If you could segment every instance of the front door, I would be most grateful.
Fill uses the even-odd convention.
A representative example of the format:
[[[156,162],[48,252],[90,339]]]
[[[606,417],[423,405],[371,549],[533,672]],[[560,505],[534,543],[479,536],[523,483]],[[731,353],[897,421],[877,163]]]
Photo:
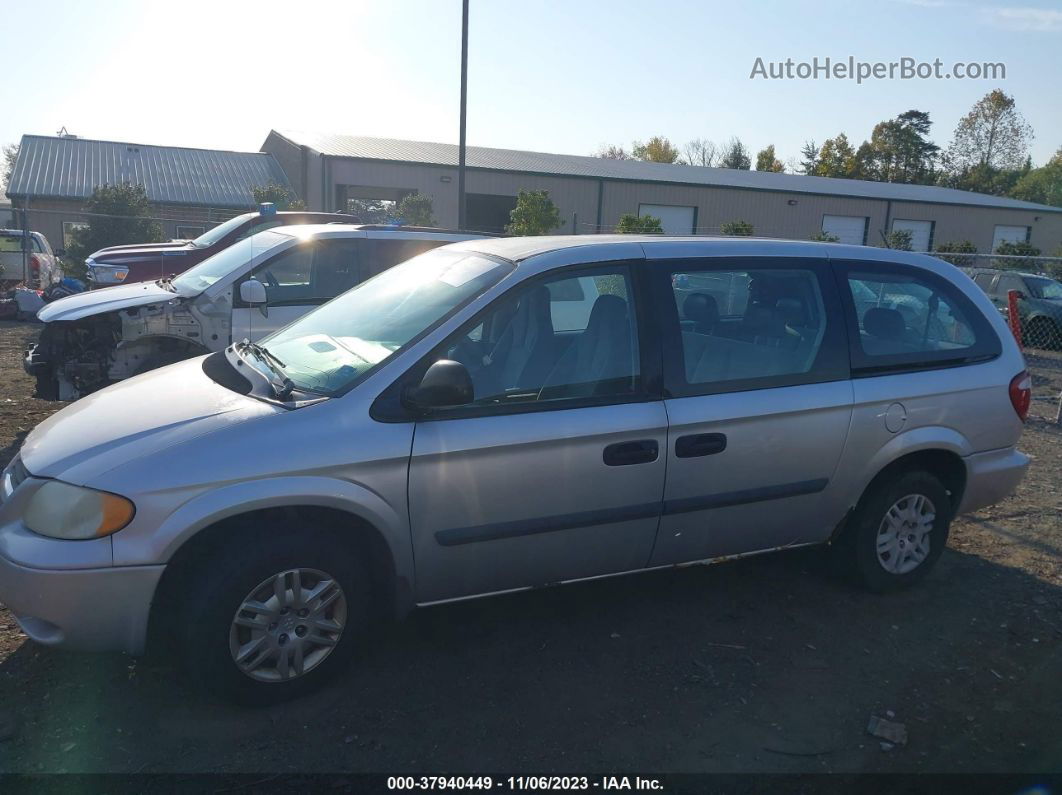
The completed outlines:
[[[672,397],[665,402],[669,418],[667,478],[660,532],[651,563],[662,565],[752,552],[827,538],[839,516],[833,516],[831,487],[847,435],[852,409],[852,386],[849,380],[845,331],[834,284],[823,261],[799,259],[728,258],[654,263],[659,312],[663,325],[665,386]]]
[[[441,347],[432,358],[458,359],[470,369],[475,389],[474,403],[416,423],[409,476],[409,500],[419,602],[428,602],[639,569],[649,560],[657,529],[664,483],[667,418],[662,402],[647,394],[636,299],[627,267],[613,266],[591,271],[567,271],[515,287]]]
[[[255,278],[262,282],[266,289],[267,301],[266,307],[248,306],[239,301],[239,281],[234,287],[232,341],[238,341],[247,338],[254,341],[290,324],[303,315],[363,280],[365,276],[358,252],[359,240],[354,237],[303,241],[261,264],[245,278]]]

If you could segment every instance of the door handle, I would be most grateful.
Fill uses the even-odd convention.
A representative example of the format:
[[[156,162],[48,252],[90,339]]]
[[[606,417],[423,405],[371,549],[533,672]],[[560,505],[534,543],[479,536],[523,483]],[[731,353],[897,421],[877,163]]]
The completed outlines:
[[[677,439],[675,445],[675,453],[677,458],[687,458],[708,456],[723,452],[727,445],[727,437],[720,433],[706,433],[683,436]]]
[[[649,439],[611,444],[604,448],[603,455],[603,461],[608,466],[622,466],[654,462],[658,458],[659,448],[657,441]]]

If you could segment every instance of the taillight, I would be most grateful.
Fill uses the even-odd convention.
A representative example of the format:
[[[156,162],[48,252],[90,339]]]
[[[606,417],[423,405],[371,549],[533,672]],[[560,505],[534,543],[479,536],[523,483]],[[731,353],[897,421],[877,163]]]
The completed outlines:
[[[1032,381],[1031,376],[1027,371],[1023,371],[1014,377],[1010,383],[1009,388],[1009,395],[1014,409],[1020,419],[1024,422],[1027,418],[1031,403],[1031,393]]]
[[[39,275],[41,265],[40,258],[36,255],[32,255],[29,257],[29,261],[31,272],[35,277]]]

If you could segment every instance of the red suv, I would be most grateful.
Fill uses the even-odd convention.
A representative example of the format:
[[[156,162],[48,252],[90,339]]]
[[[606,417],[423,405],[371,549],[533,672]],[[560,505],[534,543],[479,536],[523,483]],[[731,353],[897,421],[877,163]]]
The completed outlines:
[[[260,211],[239,215],[209,230],[195,239],[169,242],[115,246],[101,249],[85,259],[91,288],[109,287],[120,284],[154,280],[178,274],[244,238],[275,226],[298,224],[343,223],[360,223],[356,216],[337,213],[298,211],[275,212],[271,205],[264,205]]]

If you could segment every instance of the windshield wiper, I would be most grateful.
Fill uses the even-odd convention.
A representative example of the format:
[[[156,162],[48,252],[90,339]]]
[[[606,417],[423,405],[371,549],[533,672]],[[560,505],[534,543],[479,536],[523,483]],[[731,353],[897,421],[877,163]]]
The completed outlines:
[[[172,285],[172,277],[166,277],[156,281],[156,285],[171,292],[177,292],[176,288]]]
[[[285,374],[284,369],[287,365],[264,346],[251,342],[246,338],[235,347],[238,352],[250,351],[276,375],[280,378],[280,382],[269,380],[277,399],[287,400],[290,396],[295,387],[294,382]]]

